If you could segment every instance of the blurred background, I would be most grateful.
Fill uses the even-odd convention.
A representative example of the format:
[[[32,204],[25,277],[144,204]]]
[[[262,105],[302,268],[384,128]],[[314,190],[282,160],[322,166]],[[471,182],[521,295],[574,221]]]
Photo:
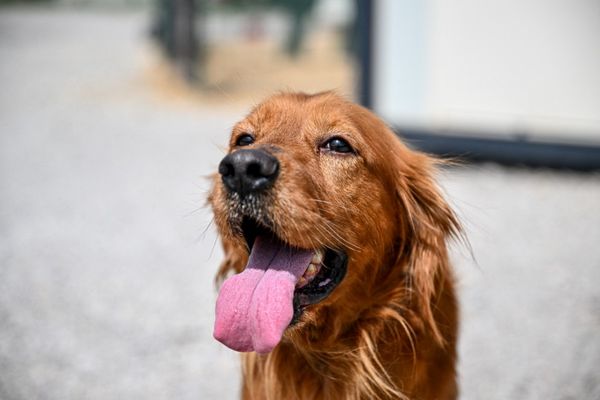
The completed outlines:
[[[439,180],[465,226],[471,246],[453,245],[462,310],[459,371],[462,399],[600,399],[600,1],[592,0],[475,1],[407,0],[220,0],[41,0],[28,2],[0,0],[0,399],[236,399],[239,393],[240,374],[237,355],[211,339],[216,292],[212,280],[222,255],[205,201],[211,175],[222,158],[231,126],[265,96],[277,90],[318,91],[332,89],[378,112],[411,146],[442,156],[460,156],[463,164],[440,171]]]

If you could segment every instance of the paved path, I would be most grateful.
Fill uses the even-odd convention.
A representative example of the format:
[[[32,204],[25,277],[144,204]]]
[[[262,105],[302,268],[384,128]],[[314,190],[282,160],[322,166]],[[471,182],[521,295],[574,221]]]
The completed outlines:
[[[236,356],[211,340],[214,298],[212,278],[221,255],[212,230],[207,228],[211,215],[202,207],[208,185],[205,176],[215,169],[229,128],[243,112],[174,103],[161,98],[143,81],[145,15],[0,9],[0,399],[235,399],[239,380]],[[464,399],[600,399],[600,176],[478,166],[445,172],[441,178],[449,196],[465,219],[477,264],[463,247],[455,250],[463,307],[463,329],[461,347],[461,382]]]

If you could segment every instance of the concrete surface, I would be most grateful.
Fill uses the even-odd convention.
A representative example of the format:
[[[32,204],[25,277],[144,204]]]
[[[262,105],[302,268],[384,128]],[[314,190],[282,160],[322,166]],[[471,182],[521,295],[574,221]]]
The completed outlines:
[[[239,375],[236,355],[211,340],[214,294],[212,278],[220,258],[208,211],[202,207],[208,185],[205,176],[216,168],[228,130],[245,110],[204,107],[160,99],[139,75],[144,61],[144,35],[147,21],[145,15],[0,8],[0,399],[234,399],[238,395]],[[440,177],[449,197],[464,219],[475,258],[462,246],[453,251],[459,276],[463,319],[460,372],[463,399],[600,399],[600,175],[501,168],[493,165],[447,170]]]

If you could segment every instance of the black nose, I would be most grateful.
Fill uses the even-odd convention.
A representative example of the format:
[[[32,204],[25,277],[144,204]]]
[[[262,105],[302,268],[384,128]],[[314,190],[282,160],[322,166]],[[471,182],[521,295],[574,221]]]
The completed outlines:
[[[249,150],[239,150],[224,157],[219,166],[219,172],[225,185],[229,191],[235,192],[241,195],[245,195],[266,189],[272,185],[276,179],[279,171],[279,161],[273,156],[264,151],[256,149]]]

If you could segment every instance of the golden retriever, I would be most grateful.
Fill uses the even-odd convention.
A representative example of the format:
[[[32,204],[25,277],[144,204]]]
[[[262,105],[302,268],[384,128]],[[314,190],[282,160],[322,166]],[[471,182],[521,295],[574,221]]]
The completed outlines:
[[[222,283],[216,305],[215,338],[234,350],[243,352],[242,398],[247,400],[340,399],[456,399],[457,389],[455,366],[458,316],[453,277],[447,254],[447,241],[461,232],[457,218],[440,193],[433,178],[436,160],[407,148],[386,125],[371,112],[328,91],[320,94],[282,93],[269,97],[233,128],[227,156],[220,163],[209,199],[226,256],[217,276]]]

